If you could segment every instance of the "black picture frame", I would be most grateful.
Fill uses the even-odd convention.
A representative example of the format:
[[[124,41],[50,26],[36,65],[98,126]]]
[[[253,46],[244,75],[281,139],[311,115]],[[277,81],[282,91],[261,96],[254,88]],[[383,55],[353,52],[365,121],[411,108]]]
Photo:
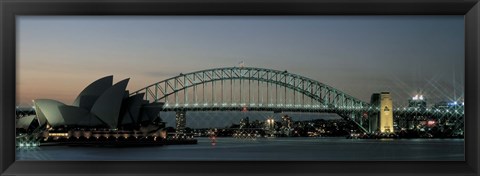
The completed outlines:
[[[479,112],[478,103],[480,97],[478,93],[479,75],[479,34],[480,6],[477,0],[103,0],[62,0],[0,0],[0,31],[1,35],[0,84],[0,175],[245,175],[249,174],[258,175],[407,175],[461,175],[468,176],[479,175],[479,123],[478,116]],[[302,162],[258,161],[254,162],[212,161],[195,162],[165,161],[30,161],[15,161],[15,122],[14,118],[16,75],[16,63],[15,59],[16,51],[16,20],[17,15],[465,15],[465,116],[465,161],[436,161],[422,162],[402,161],[380,162],[376,161],[340,162],[336,161]]]

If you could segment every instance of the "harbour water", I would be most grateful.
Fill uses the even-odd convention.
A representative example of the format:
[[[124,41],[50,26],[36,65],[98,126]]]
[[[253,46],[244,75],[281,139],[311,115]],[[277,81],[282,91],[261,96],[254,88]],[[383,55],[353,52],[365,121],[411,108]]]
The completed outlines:
[[[198,144],[190,145],[176,145],[141,147],[106,147],[92,146],[88,147],[82,146],[44,146],[27,149],[17,149],[16,154],[17,160],[86,160],[104,161],[123,160],[134,161],[140,160],[173,161],[262,161],[464,161],[464,139],[356,139],[334,138],[268,138],[246,139],[229,138],[217,138],[214,146],[208,138],[198,138]]]

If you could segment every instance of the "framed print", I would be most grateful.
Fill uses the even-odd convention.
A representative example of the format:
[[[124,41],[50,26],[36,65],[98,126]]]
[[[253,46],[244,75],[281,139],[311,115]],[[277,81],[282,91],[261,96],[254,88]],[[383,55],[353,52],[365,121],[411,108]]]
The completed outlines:
[[[37,1],[2,1],[1,114],[1,175],[90,174],[174,175],[249,174],[284,175],[296,174],[311,175],[478,175],[478,109],[478,1],[339,1],[255,1],[236,2],[211,1],[187,1]]]

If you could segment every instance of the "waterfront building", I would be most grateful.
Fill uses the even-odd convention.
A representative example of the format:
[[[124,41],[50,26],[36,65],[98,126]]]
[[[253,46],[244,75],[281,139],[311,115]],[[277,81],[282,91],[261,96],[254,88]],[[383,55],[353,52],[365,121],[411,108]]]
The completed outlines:
[[[409,110],[411,110],[415,112],[425,111],[427,107],[427,102],[426,98],[422,95],[420,94],[419,96],[418,94],[408,100],[408,106]],[[418,127],[418,125],[428,120],[426,116],[422,113],[412,113],[414,114],[410,117],[407,117],[406,122],[407,120],[407,128],[410,129],[414,129]]]
[[[381,92],[380,97],[380,132],[383,133],[392,133],[394,132],[393,123],[393,105],[392,98],[389,92]]]
[[[446,112],[450,112],[455,114],[460,113],[464,114],[464,102],[450,101],[452,102],[441,101],[432,106],[432,107],[435,111]],[[435,120],[440,129],[445,130],[449,130],[452,128],[457,128],[456,126],[464,125],[463,124],[464,119],[463,117],[451,118],[446,118],[443,116],[432,119],[427,119],[430,120]],[[461,130],[456,133],[463,133]]]
[[[416,95],[407,101],[410,103],[408,103],[408,107],[417,108],[425,109],[427,106],[427,102],[423,95],[418,95],[418,94]]]
[[[268,117],[265,123],[265,132],[266,130],[267,134],[272,135],[275,133],[275,122],[273,118],[274,117]]]
[[[45,129],[45,137],[70,137],[73,132],[80,130],[85,138],[93,135],[89,133],[93,131],[103,134],[97,137],[103,136],[107,137],[116,136],[118,139],[118,133],[122,133],[136,135],[138,131],[149,129],[161,129],[153,123],[159,121],[159,112],[164,104],[155,102],[151,103],[147,100],[143,100],[144,93],[130,95],[126,89],[129,79],[125,79],[113,85],[113,76],[106,76],[95,81],[89,85],[79,94],[71,105],[65,104],[56,100],[48,99],[36,99],[32,101],[34,105],[35,115],[21,118],[17,122],[17,128],[25,128],[32,121],[38,123],[38,128]],[[150,135],[142,132],[142,136]],[[149,131],[153,134],[157,131]],[[58,136],[58,134],[63,134],[62,136]]]
[[[179,134],[183,134],[185,133],[186,123],[186,111],[177,111],[176,114],[176,133]]]
[[[268,117],[265,123],[266,130],[267,129],[274,129],[275,123],[274,119],[272,117]]]

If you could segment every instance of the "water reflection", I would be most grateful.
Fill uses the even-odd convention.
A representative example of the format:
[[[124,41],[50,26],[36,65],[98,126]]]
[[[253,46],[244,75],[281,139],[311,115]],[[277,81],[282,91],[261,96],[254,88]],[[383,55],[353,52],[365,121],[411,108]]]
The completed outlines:
[[[102,147],[79,147],[57,146],[43,146],[38,148],[26,149],[17,149],[17,160],[103,160],[107,161],[116,160],[152,160],[185,161],[212,160],[235,160],[294,161],[362,161],[366,160],[381,161],[401,160],[442,161],[464,161],[464,139],[417,139],[359,140],[339,138],[261,138],[254,140],[227,138],[217,138],[215,145],[212,145],[211,140],[207,138],[198,138],[199,143],[196,145],[180,145],[145,147],[126,147],[122,148]]]

